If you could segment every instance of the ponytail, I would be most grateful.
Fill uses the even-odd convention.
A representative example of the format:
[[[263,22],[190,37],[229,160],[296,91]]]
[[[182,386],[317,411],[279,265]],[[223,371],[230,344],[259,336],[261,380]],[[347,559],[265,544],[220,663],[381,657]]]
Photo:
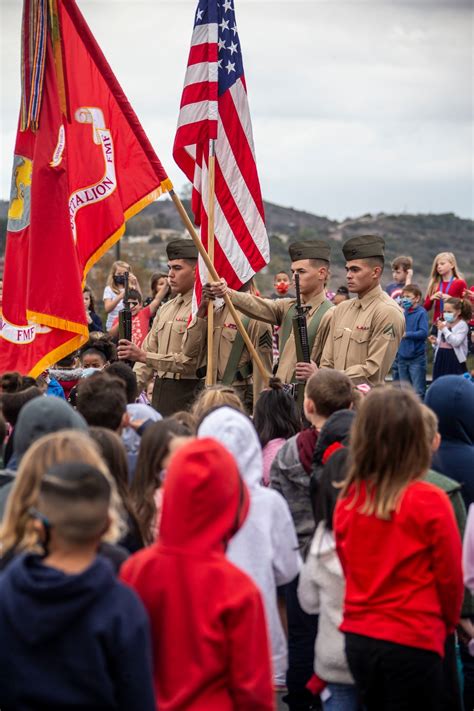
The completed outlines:
[[[444,302],[453,306],[453,308],[460,312],[460,318],[467,322],[471,320],[472,316],[472,306],[469,300],[453,297],[451,297]]]

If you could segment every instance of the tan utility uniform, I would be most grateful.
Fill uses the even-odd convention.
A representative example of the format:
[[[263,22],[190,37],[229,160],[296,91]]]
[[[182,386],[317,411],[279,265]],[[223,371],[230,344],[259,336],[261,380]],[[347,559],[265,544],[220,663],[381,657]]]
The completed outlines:
[[[405,321],[403,313],[395,301],[384,292],[378,285],[362,298],[354,298],[343,302],[333,309],[329,334],[322,353],[320,367],[341,370],[356,383],[367,382],[373,385],[381,383],[390,370],[405,330]]]
[[[135,363],[134,370],[137,376],[138,389],[140,393],[152,378],[155,370],[157,374],[153,394],[152,404],[162,415],[169,415],[188,406],[199,389],[200,382],[196,374],[198,366],[198,356],[191,358],[183,354],[183,341],[186,337],[188,324],[191,314],[193,290],[183,295],[179,295],[160,307],[150,332],[142,344],[142,348],[147,354],[146,363]]]
[[[293,298],[283,298],[276,300],[266,299],[246,293],[229,290],[229,294],[234,305],[243,313],[260,321],[281,326],[289,310],[297,301]],[[297,361],[296,349],[293,329],[290,334],[280,355],[276,376],[280,378],[284,383],[291,383],[293,379]],[[323,317],[317,331],[311,354],[311,359],[318,363],[320,358],[325,339],[329,331],[330,316],[333,309],[331,308]],[[319,307],[327,300],[324,290],[304,305],[311,307],[305,316],[308,324],[317,312]]]
[[[213,340],[214,378],[215,382],[222,383],[236,339],[239,333],[234,320],[225,304],[223,307],[214,311],[214,336]],[[249,412],[252,412],[253,406],[265,384],[258,368],[252,361],[251,355],[244,343],[240,358],[229,383],[238,391]],[[271,326],[251,319],[246,328],[249,337],[259,354],[263,364],[268,373],[272,373],[272,331]],[[207,349],[207,320],[195,317],[188,328],[187,336],[183,345],[183,353],[194,359],[200,358],[203,348]]]

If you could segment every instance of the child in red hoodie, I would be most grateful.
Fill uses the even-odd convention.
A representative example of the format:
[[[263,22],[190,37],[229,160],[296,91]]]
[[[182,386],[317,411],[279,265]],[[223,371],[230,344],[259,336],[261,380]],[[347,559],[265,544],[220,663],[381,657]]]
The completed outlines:
[[[346,588],[343,619],[340,629],[345,633],[348,664],[367,711],[400,711],[441,710],[442,692],[442,661],[446,637],[454,631],[459,619],[463,594],[460,538],[451,505],[446,493],[422,479],[430,466],[431,452],[425,433],[421,408],[414,394],[406,390],[376,389],[365,398],[357,414],[351,438],[351,452],[348,472],[335,513],[335,533],[337,549],[346,578]]]
[[[143,601],[151,620],[155,690],[159,711],[270,711],[274,708],[270,656],[261,595],[251,579],[225,558],[226,545],[243,523],[249,508],[249,496],[233,458],[223,446],[210,438],[188,443],[174,455],[165,479],[162,517],[158,542],[134,555],[121,568],[121,578],[133,587]]]

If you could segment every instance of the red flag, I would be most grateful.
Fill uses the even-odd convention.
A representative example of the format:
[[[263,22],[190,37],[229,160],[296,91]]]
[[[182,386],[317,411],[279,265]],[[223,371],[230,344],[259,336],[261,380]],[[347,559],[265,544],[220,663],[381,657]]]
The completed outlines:
[[[88,339],[88,331],[83,302],[82,287],[89,269],[123,234],[128,219],[172,186],[159,160],[85,21],[73,0],[24,0],[22,66],[22,106],[16,143],[8,218],[0,345],[0,372],[13,369],[36,376],[48,366],[71,352]]]
[[[201,225],[201,239],[207,247],[208,167],[209,139],[215,139],[216,170],[215,181],[215,264],[218,274],[226,279],[231,287],[238,288],[269,262],[269,243],[264,221],[264,211],[257,170],[240,44],[236,23],[233,0],[220,3],[215,0],[199,0],[195,20],[173,154],[175,161],[193,183],[192,206],[196,225]],[[200,263],[201,280],[206,280],[206,268]],[[200,300],[201,282],[197,280],[196,297]]]

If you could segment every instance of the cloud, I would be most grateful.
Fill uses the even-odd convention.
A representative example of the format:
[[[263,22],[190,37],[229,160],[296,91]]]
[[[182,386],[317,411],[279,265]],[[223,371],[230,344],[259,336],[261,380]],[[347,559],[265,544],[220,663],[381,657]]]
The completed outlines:
[[[371,0],[317,0],[313,1],[235,0],[263,193],[266,199],[336,217],[381,211],[454,211],[463,216],[472,216],[472,65],[471,8],[468,2]],[[185,182],[171,155],[196,1],[129,0],[79,0],[79,5],[174,183],[179,186]],[[19,55],[20,3],[3,3],[1,21],[1,144],[0,195],[7,197],[19,100]]]

